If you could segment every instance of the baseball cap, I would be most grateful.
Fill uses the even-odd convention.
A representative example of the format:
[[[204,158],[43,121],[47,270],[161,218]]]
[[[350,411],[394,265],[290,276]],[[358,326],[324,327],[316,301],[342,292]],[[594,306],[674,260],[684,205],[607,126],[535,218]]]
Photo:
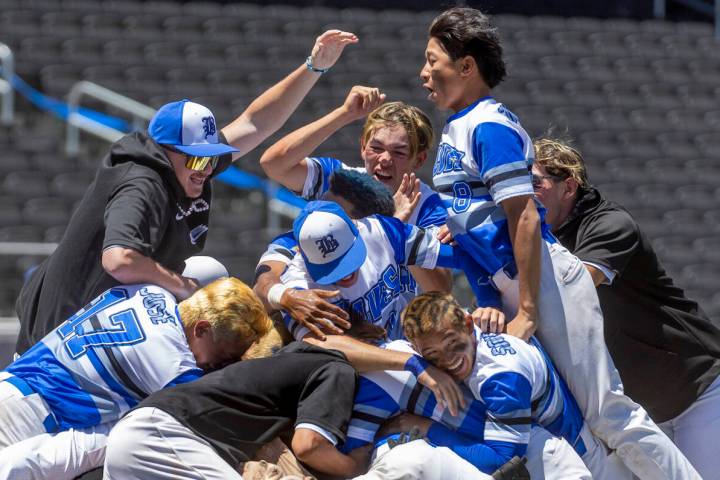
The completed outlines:
[[[293,224],[293,230],[308,271],[313,280],[321,285],[329,285],[348,276],[360,268],[366,259],[367,253],[365,244],[356,226],[337,203],[325,201],[314,201],[307,204]]]
[[[150,122],[148,132],[152,139],[159,144],[169,145],[186,154],[196,156],[217,156],[240,151],[229,145],[219,142],[218,133],[214,116],[208,108],[183,98],[183,100],[166,104],[160,108]]]
[[[182,273],[182,276],[196,279],[201,288],[220,278],[229,276],[227,269],[224,265],[214,258],[207,256],[192,256],[185,260],[185,268]]]

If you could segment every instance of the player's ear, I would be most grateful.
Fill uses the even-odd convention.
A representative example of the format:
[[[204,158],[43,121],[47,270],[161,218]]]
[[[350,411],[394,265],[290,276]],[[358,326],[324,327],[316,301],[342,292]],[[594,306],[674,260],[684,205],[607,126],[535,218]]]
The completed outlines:
[[[461,76],[466,77],[472,75],[474,71],[480,72],[475,59],[470,54],[458,59],[458,65],[459,71]]]
[[[427,159],[427,151],[423,151],[419,153],[418,153],[415,160],[415,168],[420,168],[424,163]]]
[[[200,338],[209,333],[211,333],[211,324],[206,320],[200,320],[193,326],[193,332],[196,338]]]

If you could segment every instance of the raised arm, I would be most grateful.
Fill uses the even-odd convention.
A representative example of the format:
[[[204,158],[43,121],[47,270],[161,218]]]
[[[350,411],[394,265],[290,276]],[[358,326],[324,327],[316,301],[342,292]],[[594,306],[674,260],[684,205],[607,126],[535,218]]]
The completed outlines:
[[[284,124],[319,78],[321,73],[309,70],[304,63],[285,78],[255,99],[240,116],[221,130],[229,143],[241,151],[232,157],[236,159],[252,150]],[[354,34],[337,30],[328,30],[317,38],[310,56],[312,66],[318,69],[330,68],[337,61],[346,45],[359,41]]]
[[[355,86],[350,91],[344,103],[321,118],[290,133],[269,148],[261,157],[260,164],[268,177],[282,184],[286,187],[296,192],[302,192],[307,174],[306,158],[332,134],[353,121],[363,118],[371,111],[384,101],[385,96],[380,93],[378,89],[360,86]]]

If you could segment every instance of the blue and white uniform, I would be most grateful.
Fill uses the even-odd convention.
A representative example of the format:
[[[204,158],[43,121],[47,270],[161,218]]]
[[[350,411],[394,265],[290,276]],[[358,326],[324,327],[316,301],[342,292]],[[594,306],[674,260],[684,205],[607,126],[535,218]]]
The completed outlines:
[[[43,398],[56,422],[56,429],[80,428],[117,420],[124,413],[150,394],[164,387],[197,379],[202,375],[188,346],[175,299],[170,293],[160,287],[149,285],[114,287],[101,295],[90,304],[67,320],[6,368],[5,372],[10,375],[5,381],[38,394]]]
[[[298,244],[295,238],[292,230],[275,237],[270,243],[266,251],[261,256],[258,262],[258,266],[269,261],[276,261],[289,265],[298,251]]]
[[[516,270],[506,217],[500,203],[509,198],[524,195],[534,195],[530,171],[534,158],[534,149],[530,138],[512,112],[491,97],[484,97],[449,118],[443,130],[433,171],[433,181],[447,211],[447,225],[468,259],[462,263],[480,306],[500,306],[500,297],[490,280],[495,273],[503,269],[511,273]],[[545,241],[556,241],[543,221],[542,233]],[[542,220],[545,209],[537,202]]]
[[[554,435],[567,439],[581,457],[588,451],[580,436],[583,420],[574,399],[537,342],[530,344],[509,335],[483,334],[476,327],[475,334],[478,339],[474,369],[462,387],[467,407],[454,417],[446,410],[439,407],[433,394],[417,382],[410,372],[390,371],[365,373],[360,376],[353,416],[348,428],[348,439],[344,448],[350,449],[372,442],[381,424],[396,413],[406,411],[436,420],[426,436],[434,445],[447,447],[482,471],[489,474],[515,455],[525,455],[532,425],[540,425]],[[387,344],[386,348],[412,352],[411,345],[403,340]]]
[[[323,286],[314,282],[308,272],[301,254],[297,253],[282,278],[282,282],[290,288],[305,289],[336,289],[340,291],[339,297],[331,301],[349,311],[353,311],[366,321],[385,328],[390,339],[398,339],[403,338],[399,317],[402,310],[409,301],[416,296],[416,283],[407,267],[413,264],[428,269],[435,268],[442,253],[449,258],[452,254],[450,247],[440,244],[435,235],[430,232],[402,222],[394,218],[375,215],[357,221],[357,229],[366,246],[368,258],[360,268],[357,280],[352,286],[342,287],[337,285]],[[308,329],[295,322],[287,313],[283,312],[284,323],[295,339],[299,340],[309,333]]]
[[[355,170],[364,173],[368,173],[365,168],[348,166],[340,160],[329,157],[307,157],[306,161],[307,167],[307,175],[301,196],[308,200],[319,200],[330,188],[330,178],[333,172],[339,169]],[[446,213],[439,196],[428,185],[421,181],[420,183],[421,201],[416,207],[407,221],[410,224],[425,228],[444,225],[446,218]]]

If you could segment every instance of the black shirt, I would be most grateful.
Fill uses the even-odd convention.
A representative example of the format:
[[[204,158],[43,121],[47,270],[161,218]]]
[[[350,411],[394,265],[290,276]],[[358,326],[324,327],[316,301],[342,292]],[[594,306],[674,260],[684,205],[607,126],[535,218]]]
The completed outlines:
[[[600,265],[617,273],[610,285],[602,284],[597,289],[604,318],[604,330],[606,343],[629,396],[646,408],[656,423],[670,420],[685,411],[714,380],[720,372],[720,325],[707,317],[695,301],[686,298],[683,290],[676,286],[661,265],[649,241],[630,214],[623,207],[605,200],[594,187],[579,191],[579,198],[574,210],[565,222],[554,232],[562,244],[583,261]]]
[[[352,410],[356,381],[356,372],[340,352],[319,348],[303,342],[294,342],[270,357],[239,362],[207,375],[196,381],[156,392],[139,404],[137,408],[156,407],[170,414],[210,444],[233,467],[252,458],[257,450],[275,437],[292,431],[297,424],[308,423],[321,427],[343,441]]]
[[[95,177],[70,220],[65,233],[56,251],[41,264],[23,288],[16,303],[16,308],[20,322],[20,332],[16,347],[17,353],[23,353],[58,325],[107,289],[121,283],[105,272],[101,264],[102,250],[112,246],[120,246],[134,249],[176,272],[183,272],[185,259],[202,251],[209,224],[209,213],[212,194],[211,182],[206,180],[201,197],[194,199],[186,197],[170,163],[161,147],[145,134],[137,133],[124,137],[114,144],[98,169]],[[216,175],[228,168],[231,162],[231,155],[222,157],[212,175]]]

